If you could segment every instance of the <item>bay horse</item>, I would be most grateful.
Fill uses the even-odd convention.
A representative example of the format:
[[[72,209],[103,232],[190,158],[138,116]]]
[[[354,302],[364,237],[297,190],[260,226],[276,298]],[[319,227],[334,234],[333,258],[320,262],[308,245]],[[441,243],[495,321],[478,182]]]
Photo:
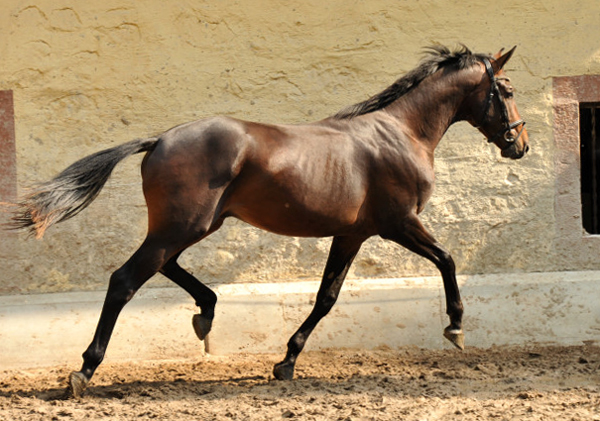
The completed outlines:
[[[381,92],[322,121],[300,125],[259,124],[226,117],[213,117],[177,126],[156,137],[134,140],[80,159],[51,180],[35,187],[20,201],[12,219],[13,228],[27,228],[39,238],[53,224],[75,216],[96,198],[116,165],[126,157],[145,151],[141,168],[143,190],[148,209],[148,233],[142,244],[126,263],[112,274],[94,338],[84,354],[81,371],[70,373],[69,392],[80,397],[102,360],[120,311],[149,278],[159,272],[189,293],[201,311],[193,316],[193,327],[202,341],[211,330],[217,295],[176,262],[183,251],[219,229],[227,217],[235,217],[266,231],[289,236],[333,238],[316,301],[308,317],[288,341],[286,357],[273,368],[275,379],[292,379],[296,361],[314,327],[333,307],[351,263],[365,240],[378,234],[433,262],[441,272],[450,322],[442,334],[461,350],[465,346],[462,325],[463,310],[452,257],[424,227],[418,218],[434,187],[434,150],[450,125],[460,120],[469,122],[500,149],[503,157],[519,160],[528,150],[528,136],[513,97],[513,88],[503,69],[516,48],[493,55],[474,54],[465,45],[453,50],[438,45],[429,49],[419,65]]]

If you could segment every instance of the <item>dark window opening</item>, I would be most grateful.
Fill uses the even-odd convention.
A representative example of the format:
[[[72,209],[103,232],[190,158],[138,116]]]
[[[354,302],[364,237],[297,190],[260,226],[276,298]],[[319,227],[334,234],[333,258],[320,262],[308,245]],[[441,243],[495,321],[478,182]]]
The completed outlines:
[[[592,104],[580,104],[580,146],[581,168],[581,189],[582,211],[582,220],[584,229],[590,234],[600,234],[600,125],[600,103]]]

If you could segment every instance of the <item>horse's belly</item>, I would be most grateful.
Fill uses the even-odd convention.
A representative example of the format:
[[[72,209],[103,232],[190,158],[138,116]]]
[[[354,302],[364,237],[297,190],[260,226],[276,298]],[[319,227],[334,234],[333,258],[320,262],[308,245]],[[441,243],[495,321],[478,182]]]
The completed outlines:
[[[268,194],[256,197],[251,201],[237,202],[237,206],[232,206],[228,214],[244,221],[256,227],[275,233],[283,235],[305,237],[323,237],[346,234],[358,229],[361,222],[361,204],[353,200],[342,201],[323,198],[309,203],[297,200],[293,197],[285,198],[284,196],[276,198]]]
[[[360,223],[361,213],[366,197],[365,181],[361,171],[357,171],[350,156],[346,154],[320,154],[316,156],[303,154],[287,154],[273,152],[267,165],[249,164],[226,193],[225,212],[257,227],[279,234],[294,236],[323,237],[341,234],[352,230]]]

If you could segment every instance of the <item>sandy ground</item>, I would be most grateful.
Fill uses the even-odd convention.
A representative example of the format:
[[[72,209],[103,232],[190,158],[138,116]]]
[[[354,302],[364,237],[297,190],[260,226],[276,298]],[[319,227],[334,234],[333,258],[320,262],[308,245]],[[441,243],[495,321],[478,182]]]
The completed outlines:
[[[238,355],[226,357],[205,356],[196,361],[111,363],[101,365],[84,397],[79,399],[64,399],[64,382],[72,366],[0,372],[0,419],[5,420],[274,420],[280,419],[357,421],[362,420],[587,420],[600,420],[600,346],[563,347],[529,346],[529,347],[432,351],[415,349],[363,351],[337,350],[303,353],[298,362],[295,381],[275,381],[271,373],[272,366],[281,357],[272,355]]]

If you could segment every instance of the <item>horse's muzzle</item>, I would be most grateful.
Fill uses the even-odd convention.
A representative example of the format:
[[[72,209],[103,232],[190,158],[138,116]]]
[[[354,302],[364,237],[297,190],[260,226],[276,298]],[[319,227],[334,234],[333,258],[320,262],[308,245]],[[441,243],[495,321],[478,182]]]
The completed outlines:
[[[523,157],[529,150],[529,146],[527,144],[523,145],[524,144],[518,145],[520,143],[516,142],[511,144],[507,148],[502,149],[501,153],[502,157],[513,159],[519,159]]]

